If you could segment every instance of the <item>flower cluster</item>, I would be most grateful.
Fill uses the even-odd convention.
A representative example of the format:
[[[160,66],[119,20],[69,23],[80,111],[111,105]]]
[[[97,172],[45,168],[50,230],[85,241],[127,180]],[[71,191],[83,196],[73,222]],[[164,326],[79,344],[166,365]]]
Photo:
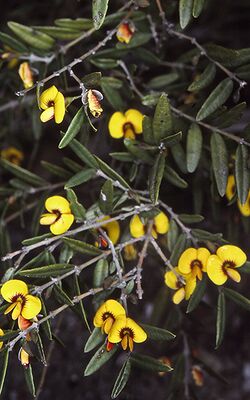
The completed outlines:
[[[196,288],[197,280],[202,280],[204,272],[206,273],[211,281],[217,285],[223,285],[229,278],[236,282],[240,282],[241,278],[240,274],[236,269],[244,265],[247,259],[246,255],[239,247],[232,245],[225,245],[218,248],[216,254],[211,254],[207,248],[189,248],[185,250],[179,258],[178,265],[173,271],[166,272],[165,277],[165,282],[167,286],[175,291],[173,298],[174,304],[179,304],[184,298],[188,300]]]
[[[169,220],[165,213],[161,212],[160,211],[153,219],[153,225],[151,233],[154,238],[157,239],[159,233],[160,234],[164,234],[168,232],[169,228]],[[147,230],[147,226],[138,215],[134,215],[131,220],[130,223],[130,232],[132,237],[138,238],[146,234]]]
[[[147,339],[147,335],[145,331],[132,319],[126,316],[126,312],[123,306],[116,300],[110,299],[100,306],[95,315],[93,323],[96,328],[101,328],[102,332],[108,335],[107,338],[107,343],[106,347],[108,352],[113,348],[114,344],[121,343],[123,350],[128,350],[133,351],[134,343],[139,343],[143,342]]]

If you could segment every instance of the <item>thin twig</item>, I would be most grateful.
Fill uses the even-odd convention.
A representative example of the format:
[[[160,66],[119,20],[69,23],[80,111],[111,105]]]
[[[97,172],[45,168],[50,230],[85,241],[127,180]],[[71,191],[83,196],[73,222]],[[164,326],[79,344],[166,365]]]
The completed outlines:
[[[136,268],[136,277],[137,291],[138,299],[141,300],[143,295],[142,282],[141,284],[142,276],[142,266],[145,258],[147,254],[147,249],[151,239],[151,234],[153,225],[153,221],[150,221],[148,225],[147,231],[143,247],[140,253],[138,262]]]

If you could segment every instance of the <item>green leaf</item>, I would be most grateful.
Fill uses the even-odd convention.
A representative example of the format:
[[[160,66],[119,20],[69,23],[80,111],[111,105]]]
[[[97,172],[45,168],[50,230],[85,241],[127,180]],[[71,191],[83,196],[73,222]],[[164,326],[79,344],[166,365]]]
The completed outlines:
[[[124,363],[122,367],[116,380],[112,390],[111,397],[113,399],[117,398],[122,391],[126,385],[128,381],[130,374],[131,370],[131,366],[130,359],[127,359]]]
[[[135,33],[131,40],[128,44],[122,43],[117,43],[116,46],[117,49],[123,49],[125,50],[135,48],[143,45],[147,43],[152,37],[152,33],[138,32],[136,33]]]
[[[176,335],[169,331],[168,330],[152,326],[151,325],[141,324],[141,326],[145,331],[147,334],[149,339],[162,341],[166,340],[167,341],[175,339]]]
[[[248,273],[249,275],[250,271],[250,261],[248,261],[241,267],[240,271],[246,273]]]
[[[179,235],[179,231],[177,223],[176,224],[175,220],[171,219],[167,236],[167,246],[169,251],[172,252],[177,240]]]
[[[109,265],[107,260],[105,259],[100,259],[95,266],[93,276],[93,286],[96,288],[101,287],[103,284],[104,280],[108,277],[109,273]]]
[[[71,249],[75,251],[83,254],[94,255],[98,255],[102,254],[102,250],[101,250],[97,247],[91,245],[82,241],[69,238],[63,238],[64,243],[70,247]]]
[[[70,143],[70,147],[77,156],[85,163],[90,167],[96,169],[98,168],[98,164],[94,157],[87,148],[78,141],[75,139],[73,139]]]
[[[12,50],[22,53],[24,53],[28,51],[27,47],[22,43],[16,39],[5,33],[1,32],[0,33],[0,41],[7,46]]]
[[[109,0],[92,0],[92,15],[94,26],[94,27],[97,31],[102,25],[105,19],[106,14],[108,9]]]
[[[105,334],[103,334],[100,328],[94,328],[86,343],[84,348],[84,352],[86,353],[91,351],[96,347],[102,342],[105,340]]]
[[[5,381],[8,366],[9,358],[9,349],[5,349],[7,350],[4,350],[4,354],[3,355],[1,360],[0,358],[0,363],[1,367],[0,372],[0,396],[2,393]]]
[[[25,378],[29,392],[31,393],[34,398],[36,394],[36,391],[34,381],[32,369],[32,367],[30,363],[27,367],[23,369],[24,371]]]
[[[83,18],[72,19],[68,18],[60,18],[62,19],[57,19],[53,22],[55,22],[55,25],[65,28],[79,30],[79,31],[91,29],[93,27],[93,23],[91,19]]]
[[[68,201],[69,199],[71,209],[73,214],[75,217],[77,221],[83,221],[85,220],[86,210],[83,205],[79,203],[76,195],[74,191],[71,189],[66,188],[67,196]]]
[[[14,175],[26,182],[32,185],[37,186],[43,186],[49,184],[46,181],[37,175],[29,171],[6,160],[2,159],[1,158],[0,163],[3,167]]]
[[[193,235],[201,241],[208,241],[217,242],[221,240],[223,235],[220,233],[213,234],[207,231],[200,229],[192,229],[192,231]]]
[[[113,69],[117,67],[118,65],[118,61],[114,59],[108,58],[103,58],[99,57],[97,58],[93,58],[89,61],[97,67],[99,68],[106,69]]]
[[[132,365],[134,365],[142,369],[158,372],[167,372],[172,371],[172,368],[166,365],[165,365],[159,360],[152,357],[141,354],[132,353],[131,360]]]
[[[249,299],[237,292],[233,290],[228,288],[224,288],[223,291],[224,292],[226,297],[227,297],[234,302],[249,311],[250,311],[250,299]]]
[[[188,91],[195,92],[197,92],[205,88],[211,84],[215,77],[216,73],[216,68],[214,64],[210,62],[200,76],[188,87]]]
[[[193,311],[199,304],[203,297],[205,293],[206,287],[206,280],[203,276],[203,279],[199,282],[198,282],[194,292],[192,294],[188,304],[187,311],[185,312],[189,313]]]
[[[182,131],[172,134],[174,135],[166,136],[168,137],[162,139],[161,141],[166,147],[170,147],[173,146],[181,141],[182,137]]]
[[[42,159],[41,164],[47,171],[48,171],[52,174],[56,176],[58,176],[65,179],[66,178],[71,176],[73,174],[67,170],[66,169],[51,163],[43,160]]]
[[[221,291],[219,294],[218,299],[217,308],[217,312],[216,331],[216,349],[220,346],[223,340],[225,330],[226,316],[226,309],[225,296],[223,292]]]
[[[106,344],[105,342],[98,350],[91,359],[88,364],[84,372],[84,376],[88,376],[92,374],[101,368],[105,363],[109,361],[109,360],[114,354],[117,351],[118,347],[117,345],[113,345],[115,346],[109,351],[106,350]]]
[[[153,144],[155,143],[152,126],[152,119],[149,117],[144,115],[142,123],[143,133],[143,140],[148,144]]]
[[[110,156],[116,160],[126,162],[133,162],[134,158],[130,153],[126,152],[115,152],[113,153],[109,153]]]
[[[92,88],[100,84],[100,79],[101,81],[102,76],[101,72],[93,72],[91,73],[86,75],[80,80],[83,82],[84,86],[88,88]]]
[[[168,165],[165,166],[164,176],[168,181],[177,187],[180,188],[184,189],[188,187],[188,185],[186,181],[180,177],[178,173],[172,168]]]
[[[236,184],[238,197],[241,204],[245,204],[246,201],[248,196],[249,190],[250,180],[250,176],[248,164],[248,150],[246,146],[240,144],[236,150],[235,169]]]
[[[46,233],[48,234],[45,234],[31,238],[26,239],[22,241],[22,244],[26,246],[27,246],[38,243],[43,240],[49,238],[50,238],[54,235],[50,233]]]
[[[74,306],[74,304],[73,302],[64,290],[58,285],[54,285],[53,288],[55,295],[56,299],[62,304],[66,304],[70,306]]]
[[[99,165],[99,168],[113,180],[117,181],[124,187],[128,189],[131,189],[127,182],[115,171],[108,165],[102,160],[99,158],[100,157],[94,156]]]
[[[204,218],[202,215],[192,214],[179,214],[178,216],[181,221],[185,224],[189,224],[201,222],[205,219]]]
[[[198,113],[196,117],[196,121],[200,121],[204,119],[210,115],[226,102],[233,90],[233,82],[230,78],[226,78],[217,85],[215,89],[211,92],[209,96],[203,104]]]
[[[225,194],[227,185],[228,175],[228,154],[227,150],[226,145],[222,136],[214,132],[211,137],[211,149],[212,165],[218,191],[222,198]]]
[[[165,157],[166,157],[165,153],[159,153],[156,159],[149,176],[149,190],[150,198],[153,204],[156,205],[158,201],[160,188],[162,180],[164,174],[165,164]]]
[[[246,108],[246,102],[242,102],[230,109],[227,109],[218,116],[213,123],[216,127],[218,127],[222,129],[229,127],[234,124],[240,120]]]
[[[76,306],[75,305],[76,309],[78,307],[80,311],[81,316],[82,316],[86,326],[89,332],[91,333],[91,328],[90,328],[87,316],[85,309],[83,300],[80,300]],[[76,293],[77,296],[79,296],[82,294],[80,286],[79,278],[76,273],[74,276],[74,286]]]
[[[192,13],[194,18],[198,18],[202,11],[205,3],[205,0],[194,0]]]
[[[43,323],[41,327],[45,333],[47,337],[50,341],[54,339],[53,338],[51,327],[51,321],[48,319]],[[48,315],[46,307],[43,300],[41,296],[40,297],[41,302],[42,306],[42,310],[41,311],[44,317],[46,317]]]
[[[80,171],[73,176],[67,181],[65,185],[65,189],[66,189],[78,186],[92,179],[96,174],[96,173],[95,169],[91,168],[84,168],[84,169]]]
[[[192,15],[193,4],[193,0],[179,0],[179,15],[180,25],[183,30],[189,23],[191,19]]]
[[[191,173],[195,171],[198,165],[200,158],[202,150],[202,140],[203,142],[202,132],[198,124],[194,123],[190,126],[190,127],[188,131],[187,138],[187,171]]]
[[[173,134],[173,124],[171,110],[169,101],[167,96],[164,92],[160,97],[156,106],[156,107],[153,120],[153,130],[155,141],[156,143],[160,143],[161,140],[167,136]]]
[[[53,38],[46,34],[27,26],[14,22],[8,22],[7,24],[10,29],[22,40],[29,45],[37,49],[47,51],[45,50],[49,50],[54,46],[55,42]]]
[[[128,138],[125,138],[124,140],[124,144],[128,151],[138,159],[147,163],[151,164],[153,163],[153,159],[149,153],[143,147],[142,143],[136,140]]]
[[[107,180],[104,184],[101,189],[99,201],[99,205],[102,212],[106,215],[110,214],[112,212],[113,208],[113,185],[111,180]]]
[[[36,268],[32,269],[18,271],[17,273],[19,276],[23,276],[35,278],[39,278],[56,277],[64,274],[74,269],[74,265],[68,264],[52,264],[50,265]]]
[[[173,266],[177,265],[178,261],[180,256],[186,248],[186,236],[183,232],[178,238],[175,245],[170,258],[170,261]]]
[[[179,78],[179,74],[176,72],[173,72],[166,74],[155,77],[148,82],[147,85],[147,86],[149,89],[160,90],[164,89],[165,87],[174,82]]]
[[[82,126],[86,120],[85,113],[83,107],[81,107],[75,115],[72,120],[66,132],[58,145],[59,149],[61,149],[67,146],[79,132]]]
[[[177,143],[171,147],[171,152],[174,159],[181,172],[186,173],[187,173],[187,169],[186,165],[187,163],[186,159],[186,155],[182,146],[180,143]]]
[[[78,38],[81,34],[81,31],[77,31],[73,29],[60,27],[50,26],[33,26],[31,27],[37,31],[44,33],[52,37],[53,38],[61,40],[70,40]]]
[[[5,342],[10,340],[17,336],[19,333],[18,329],[17,331],[9,330],[4,330],[4,334],[0,336],[1,342]]]
[[[123,98],[122,98],[119,90],[113,87],[102,78],[101,81],[101,88],[104,96],[115,110],[117,111],[118,110],[122,111],[124,110],[126,106],[124,101]]]

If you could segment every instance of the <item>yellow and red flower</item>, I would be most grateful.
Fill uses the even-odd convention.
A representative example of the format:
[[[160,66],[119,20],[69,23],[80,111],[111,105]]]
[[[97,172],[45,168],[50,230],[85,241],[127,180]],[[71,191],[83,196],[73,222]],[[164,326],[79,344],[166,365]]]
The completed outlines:
[[[115,320],[110,331],[108,335],[108,342],[115,344],[120,342],[124,351],[128,349],[132,352],[133,351],[134,343],[141,343],[147,340],[147,336],[146,332],[133,320],[125,315],[119,315]]]
[[[142,126],[143,114],[139,111],[135,109],[129,109],[124,113],[116,111],[111,117],[109,121],[108,127],[110,135],[114,138],[118,139],[123,138],[128,138],[135,139],[135,135],[142,134]]]
[[[104,333],[108,334],[118,316],[123,315],[125,316],[126,313],[124,308],[118,301],[111,299],[103,303],[96,312],[93,323],[95,327],[97,327],[101,328]]]
[[[191,274],[192,274],[193,277],[197,277],[200,281],[202,278],[202,273],[207,271],[206,270],[206,269],[208,258],[211,254],[208,249],[204,248],[187,248],[182,254],[178,262],[178,269],[182,275]]]
[[[247,259],[246,255],[239,247],[232,245],[225,245],[218,248],[216,254],[209,256],[207,263],[207,273],[212,282],[218,285],[222,285],[230,278],[236,282],[240,282],[241,277],[237,269],[244,265]]]
[[[154,238],[157,239],[159,233],[160,234],[166,234],[169,228],[169,220],[166,214],[162,212],[160,212],[154,217],[153,221],[153,225],[151,233]],[[147,230],[147,226],[143,223],[141,219],[138,215],[134,215],[131,220],[130,223],[130,232],[132,237],[138,238],[146,234]]]
[[[10,280],[3,284],[1,291],[1,295],[7,302],[12,304],[5,310],[4,314],[8,314],[8,313],[12,312],[12,319],[15,320],[20,316],[28,320],[29,320],[37,316],[41,310],[41,302],[39,298],[35,296],[29,294],[28,287],[26,283],[20,280],[14,280]]]
[[[6,160],[14,164],[19,166],[23,160],[24,157],[23,152],[14,147],[11,146],[7,148],[2,150],[1,153],[1,158]]]
[[[177,267],[176,266],[175,271],[169,271],[165,273],[165,284],[170,288],[174,290],[175,290],[175,292],[172,298],[172,299],[175,304],[179,304],[183,299],[189,300],[196,287],[196,277],[193,276],[192,273],[184,275],[182,275]],[[182,279],[179,278],[182,277]]]
[[[53,85],[42,93],[39,100],[39,104],[41,109],[44,110],[40,116],[40,118],[42,122],[46,122],[54,118],[56,123],[58,124],[62,122],[64,118],[65,114],[65,100],[63,94]]]
[[[33,73],[28,62],[24,62],[20,64],[18,71],[20,77],[23,83],[25,89],[27,89],[33,86],[34,82],[33,81]]]
[[[118,221],[113,221],[106,223],[104,222],[111,218],[110,216],[106,216],[99,222],[102,222],[103,220],[104,224],[100,227],[106,231],[109,238],[112,242],[114,245],[118,242],[120,235],[120,226]]]
[[[120,24],[117,30],[116,37],[117,35],[117,38],[120,42],[128,44],[132,38],[134,34],[135,30],[135,27],[133,23],[127,21]]]
[[[70,205],[67,199],[61,196],[52,196],[47,199],[45,203],[45,207],[48,212],[41,215],[40,220],[40,225],[50,225],[50,231],[55,235],[59,235],[65,233],[70,227],[74,221],[74,216],[71,211]]]
[[[100,117],[101,113],[102,115],[103,110],[101,106],[100,102],[103,98],[103,96],[100,91],[94,90],[88,90],[87,94],[87,98],[89,109],[92,115],[96,118]]]
[[[18,358],[24,368],[28,368],[28,367],[30,363],[30,357],[29,355],[23,347],[22,346],[19,352],[18,357]]]

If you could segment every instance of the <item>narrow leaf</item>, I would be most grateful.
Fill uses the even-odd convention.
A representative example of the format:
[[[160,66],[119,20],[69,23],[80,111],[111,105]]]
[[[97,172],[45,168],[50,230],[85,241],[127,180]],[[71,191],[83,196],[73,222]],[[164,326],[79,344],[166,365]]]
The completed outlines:
[[[32,185],[37,186],[42,186],[48,184],[46,181],[37,175],[27,170],[8,161],[1,158],[0,163],[3,167],[14,175],[26,182]]]
[[[223,290],[226,296],[237,304],[249,311],[250,311],[250,299],[249,299],[237,292],[233,290],[228,288],[224,288]]]
[[[238,197],[241,204],[245,204],[246,201],[248,196],[250,183],[250,174],[248,164],[248,151],[247,147],[243,145],[239,145],[236,151],[235,167],[235,171],[236,183]]]
[[[186,26],[187,26],[190,21],[192,16],[193,0],[180,0],[179,3],[179,15],[180,25],[183,30]]]
[[[205,3],[205,0],[194,0],[193,8],[192,13],[194,18],[198,18],[202,11]]]
[[[156,143],[160,143],[161,139],[165,138],[165,137],[170,135],[173,134],[173,124],[171,110],[169,101],[167,96],[164,92],[160,97],[157,104],[154,115],[153,122],[153,130],[155,141]]]
[[[8,27],[22,40],[29,45],[37,49],[42,50],[50,50],[53,46],[55,42],[53,38],[46,34],[27,26],[14,22],[8,22]]]
[[[191,297],[188,304],[187,311],[185,312],[189,313],[193,311],[199,304],[203,297],[205,293],[206,287],[206,280],[204,277],[197,285],[195,290],[191,296]]]
[[[75,139],[73,139],[70,143],[70,147],[79,158],[90,167],[96,169],[98,168],[98,164],[94,157],[87,148],[78,141]]]
[[[227,185],[228,175],[228,154],[227,150],[226,145],[222,136],[214,132],[211,137],[211,149],[212,165],[218,191],[222,198],[225,194]]]
[[[200,159],[202,148],[202,133],[200,128],[198,124],[194,123],[190,126],[190,127],[188,131],[187,140],[187,171],[191,173],[195,171],[198,165]]]
[[[68,201],[69,199],[71,209],[73,214],[75,217],[77,221],[83,221],[85,220],[86,210],[82,204],[80,204],[74,191],[71,189],[66,188],[67,196]]]
[[[149,177],[149,188],[150,198],[154,205],[156,205],[158,201],[160,187],[164,173],[165,165],[165,153],[159,153],[154,164]]]
[[[125,361],[122,367],[116,380],[112,390],[111,397],[113,399],[117,398],[122,391],[126,385],[128,381],[130,375],[131,369],[131,364],[129,359]]]
[[[99,201],[99,205],[102,212],[107,215],[111,213],[113,208],[113,186],[112,181],[108,180],[107,180],[104,184],[101,189]]]
[[[107,13],[109,0],[93,0],[92,3],[92,15],[94,26],[96,30],[100,29],[105,19],[106,13]]]
[[[188,87],[188,91],[194,92],[199,91],[205,88],[211,84],[215,77],[216,73],[216,68],[214,64],[213,63],[209,63],[205,69],[197,79]]]
[[[56,277],[61,275],[74,269],[74,265],[68,264],[54,264],[46,266],[45,266],[32,269],[18,271],[17,274],[20,276],[24,276],[28,277],[39,278]]]
[[[5,349],[7,350],[4,350],[4,355],[2,357],[1,361],[0,380],[0,396],[2,393],[5,381],[8,366],[9,358],[9,349]]]
[[[71,249],[75,251],[83,254],[96,255],[102,254],[102,250],[101,250],[97,247],[91,245],[82,241],[69,238],[63,238],[64,243],[68,245]]]
[[[162,341],[166,340],[167,341],[175,339],[176,335],[169,331],[165,329],[159,328],[154,326],[143,324],[141,324],[141,326],[145,331],[147,334],[149,339]]]
[[[223,340],[225,330],[226,316],[226,309],[225,296],[223,292],[220,292],[218,297],[217,310],[216,332],[216,349],[220,346]]]
[[[159,360],[152,357],[141,354],[138,354],[134,353],[131,357],[131,361],[132,365],[134,365],[142,369],[158,372],[167,372],[172,371],[172,368],[164,364]]]
[[[75,115],[70,124],[66,132],[60,142],[58,146],[61,149],[67,146],[79,132],[85,120],[85,115],[83,107],[81,107]]]
[[[88,376],[92,374],[101,368],[105,363],[109,361],[109,360],[114,354],[117,351],[118,347],[116,344],[109,352],[106,349],[106,344],[105,342],[98,350],[91,359],[86,367],[84,372],[84,376]]]
[[[84,348],[84,352],[86,353],[91,351],[96,347],[102,342],[105,340],[105,334],[103,334],[100,328],[94,328],[86,343]]]

